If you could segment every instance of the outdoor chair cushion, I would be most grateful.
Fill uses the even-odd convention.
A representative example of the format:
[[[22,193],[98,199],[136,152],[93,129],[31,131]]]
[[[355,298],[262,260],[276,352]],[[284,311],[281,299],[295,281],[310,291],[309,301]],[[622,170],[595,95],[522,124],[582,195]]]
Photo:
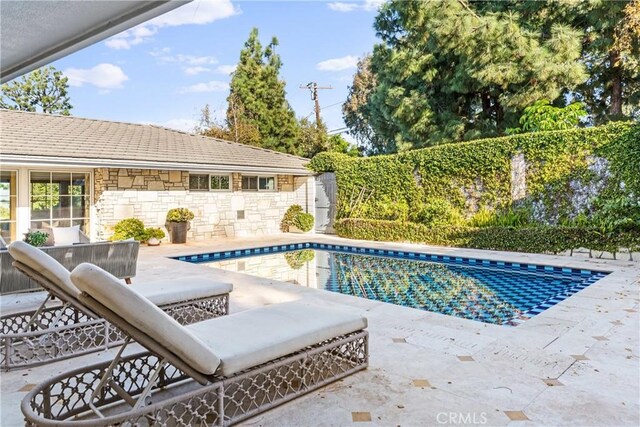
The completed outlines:
[[[52,227],[51,230],[53,232],[54,242],[54,246],[62,246],[71,245],[75,244],[80,243],[80,230],[79,225],[69,227]]]
[[[136,283],[130,286],[153,303],[157,305],[162,305],[209,297],[216,295],[220,295],[231,292],[233,288],[232,284],[205,278],[193,277],[187,277],[179,279],[168,280],[146,283]],[[8,246],[9,252],[14,259],[40,273],[68,294],[77,299],[81,291],[70,281],[70,272],[56,260],[41,250],[22,241],[16,241]]]
[[[76,287],[107,307],[117,315],[127,321],[170,351],[178,356],[195,369],[205,374],[213,374],[219,365],[220,361],[213,351],[198,338],[193,335],[175,320],[130,287],[123,284],[114,276],[92,264],[84,263],[76,267],[71,274],[71,279]]]
[[[367,327],[366,317],[339,309],[322,306],[304,301],[291,302],[275,304],[185,326],[193,334],[213,350],[220,360],[219,374],[227,376],[246,369],[278,358],[332,338],[361,330]]]
[[[80,292],[73,284],[70,279],[68,270],[52,257],[43,251],[23,241],[14,241],[8,246],[8,250],[11,256],[17,261],[27,266],[41,274],[68,294],[76,298],[79,296]]]
[[[225,316],[185,326],[181,325],[134,291],[118,282],[116,278],[95,265],[84,263],[75,268],[71,274],[72,281],[77,287],[183,360],[194,369],[206,375],[217,373],[226,376],[273,360],[317,343],[366,328],[367,319],[359,315],[335,309],[298,301],[272,305]]]
[[[131,287],[144,296],[156,305],[162,305],[210,297],[212,295],[220,295],[229,293],[234,289],[231,283],[222,282],[211,279],[194,276],[177,279],[172,279],[142,283],[134,283]]]

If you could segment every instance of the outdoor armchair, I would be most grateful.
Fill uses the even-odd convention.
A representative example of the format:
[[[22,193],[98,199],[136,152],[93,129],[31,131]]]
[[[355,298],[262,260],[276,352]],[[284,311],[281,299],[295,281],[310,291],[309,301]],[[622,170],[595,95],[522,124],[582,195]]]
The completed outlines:
[[[367,319],[358,314],[301,301],[276,304],[183,326],[100,268],[89,264],[82,264],[71,273],[72,282],[83,292],[78,299],[90,310],[103,317],[123,331],[127,339],[113,360],[61,374],[36,386],[22,401],[22,410],[29,425],[52,425],[57,422],[68,426],[145,425],[231,425],[329,383],[366,368],[368,364],[368,346]],[[123,357],[123,352],[130,339],[147,348],[148,352]]]
[[[35,281],[49,293],[38,309],[11,314],[3,314],[0,318],[0,361],[3,369],[30,366],[67,358],[117,345],[124,339],[121,332],[78,301],[80,291],[71,281],[69,271],[46,253],[24,242],[16,241],[9,245],[8,249],[14,259],[14,267]],[[182,323],[187,324],[227,314],[232,284],[199,277],[185,277],[180,279],[128,285],[135,294],[156,305]],[[57,297],[61,303],[51,304],[52,297]]]

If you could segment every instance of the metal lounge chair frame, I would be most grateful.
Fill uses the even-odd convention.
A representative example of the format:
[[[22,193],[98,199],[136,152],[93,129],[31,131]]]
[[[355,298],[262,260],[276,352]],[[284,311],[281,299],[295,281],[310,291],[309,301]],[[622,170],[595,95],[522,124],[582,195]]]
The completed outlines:
[[[125,333],[128,337],[113,361],[100,363],[56,376],[36,386],[22,401],[21,408],[28,426],[62,426],[153,425],[163,426],[186,425],[205,425],[226,426],[234,424],[368,367],[368,333],[365,329],[317,343],[285,356],[228,376],[206,375],[194,369],[180,357],[84,292],[79,299],[91,310],[107,319]],[[124,357],[123,352],[131,338],[150,351]]]
[[[125,338],[122,332],[105,320],[90,310],[82,303],[38,272],[15,260],[13,266],[45,289],[50,293],[36,311],[27,311],[0,316],[0,367],[6,371],[13,369],[30,367],[105,349],[122,344]],[[158,306],[182,324],[189,324],[229,314],[229,293],[188,300]],[[46,306],[54,296],[62,302],[54,306]]]

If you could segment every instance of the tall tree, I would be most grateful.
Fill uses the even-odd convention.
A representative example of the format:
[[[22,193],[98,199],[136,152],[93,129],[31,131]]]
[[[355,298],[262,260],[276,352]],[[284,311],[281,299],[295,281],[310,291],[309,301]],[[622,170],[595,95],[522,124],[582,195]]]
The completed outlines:
[[[527,29],[520,25],[518,14],[509,12],[478,13],[464,0],[444,2],[422,2],[391,0],[381,8],[374,25],[381,42],[374,49],[371,64],[377,83],[369,97],[364,116],[378,137],[384,141],[383,152],[392,152],[457,140],[502,134],[506,128],[517,124],[517,120],[524,108],[543,98],[554,100],[586,79],[584,67],[577,62],[580,52],[582,34],[565,25],[555,24],[546,32]]]
[[[601,0],[591,0],[575,2],[552,0],[522,2],[513,0],[507,1],[472,1],[473,6],[482,12],[516,11],[521,25],[533,31],[548,33],[553,26],[560,24],[582,29],[584,33],[582,40],[580,61],[587,69],[588,78],[571,93],[572,97],[585,103],[592,120],[596,124],[615,119],[640,116],[640,65],[638,61],[640,57],[640,1],[636,0],[607,1]]]
[[[56,70],[53,66],[47,66],[34,71],[18,80],[14,80],[1,86],[0,107],[6,109],[48,113],[54,114],[69,115],[72,108],[68,94],[68,78],[63,75],[61,71]]]
[[[298,154],[296,139],[298,132],[298,128],[294,113],[286,99],[285,82],[279,75],[282,64],[280,57],[275,51],[279,41],[274,37],[266,48],[261,47],[258,31],[255,27],[251,32],[240,54],[240,60],[230,82],[230,94],[228,98],[227,123],[230,130],[235,133],[234,129],[245,127],[258,129],[260,138],[257,144],[263,147],[293,154]],[[242,139],[238,142],[248,142]]]
[[[359,146],[371,154],[383,153],[385,149],[384,141],[376,135],[367,118],[369,113],[367,109],[369,105],[369,98],[376,86],[376,78],[371,68],[371,55],[368,54],[359,59],[356,72],[354,75],[352,84],[349,88],[349,92],[346,100],[342,107],[343,118],[349,130],[349,134],[355,138]]]

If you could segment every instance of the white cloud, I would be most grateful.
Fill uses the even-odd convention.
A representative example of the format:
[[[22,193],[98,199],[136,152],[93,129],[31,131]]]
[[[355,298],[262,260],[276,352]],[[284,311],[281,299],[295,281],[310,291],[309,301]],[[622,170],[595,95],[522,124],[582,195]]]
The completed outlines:
[[[236,68],[236,65],[220,65],[215,68],[216,73],[228,75],[234,72]]]
[[[143,24],[128,30],[127,30],[112,37],[105,41],[105,44],[110,48],[118,50],[123,49],[127,50],[131,48],[131,46],[137,45],[152,39],[152,36],[157,33],[157,28],[149,27]]]
[[[124,72],[119,66],[107,63],[103,63],[87,69],[73,68],[69,68],[63,71],[63,74],[68,77],[70,86],[81,86],[85,84],[90,84],[102,89],[109,89],[120,88],[128,78]]]
[[[180,93],[195,93],[216,92],[220,92],[228,90],[228,83],[220,81],[211,81],[204,83],[199,83],[194,85],[183,87],[180,91]]]
[[[318,70],[325,71],[340,71],[358,67],[357,66],[358,58],[355,56],[348,55],[343,57],[326,60],[318,63],[316,67]]]
[[[211,69],[206,67],[199,66],[195,66],[193,67],[186,67],[184,70],[187,75],[196,75],[204,72],[208,72],[212,70]]]
[[[188,75],[196,75],[205,72],[213,71],[209,66],[218,63],[218,60],[212,56],[202,56],[179,54],[171,54],[171,48],[164,48],[162,49],[156,49],[148,53],[162,63],[172,63],[180,65],[185,73]]]
[[[218,20],[227,18],[235,15],[241,12],[232,4],[231,0],[197,0],[173,10],[150,21],[149,25],[160,27],[171,26],[190,25],[188,24],[199,25],[208,24]]]
[[[363,2],[358,1],[346,2],[334,2],[328,3],[328,7],[332,10],[339,12],[349,12],[361,10],[364,11],[377,11],[380,6],[384,3],[384,0],[366,0]]]
[[[184,25],[202,25],[211,23],[217,20],[225,19],[241,12],[232,4],[231,0],[196,0],[171,11],[152,20],[125,31],[105,41],[105,45],[113,49],[129,49],[133,46],[152,39],[153,35],[157,33],[159,28]]]

